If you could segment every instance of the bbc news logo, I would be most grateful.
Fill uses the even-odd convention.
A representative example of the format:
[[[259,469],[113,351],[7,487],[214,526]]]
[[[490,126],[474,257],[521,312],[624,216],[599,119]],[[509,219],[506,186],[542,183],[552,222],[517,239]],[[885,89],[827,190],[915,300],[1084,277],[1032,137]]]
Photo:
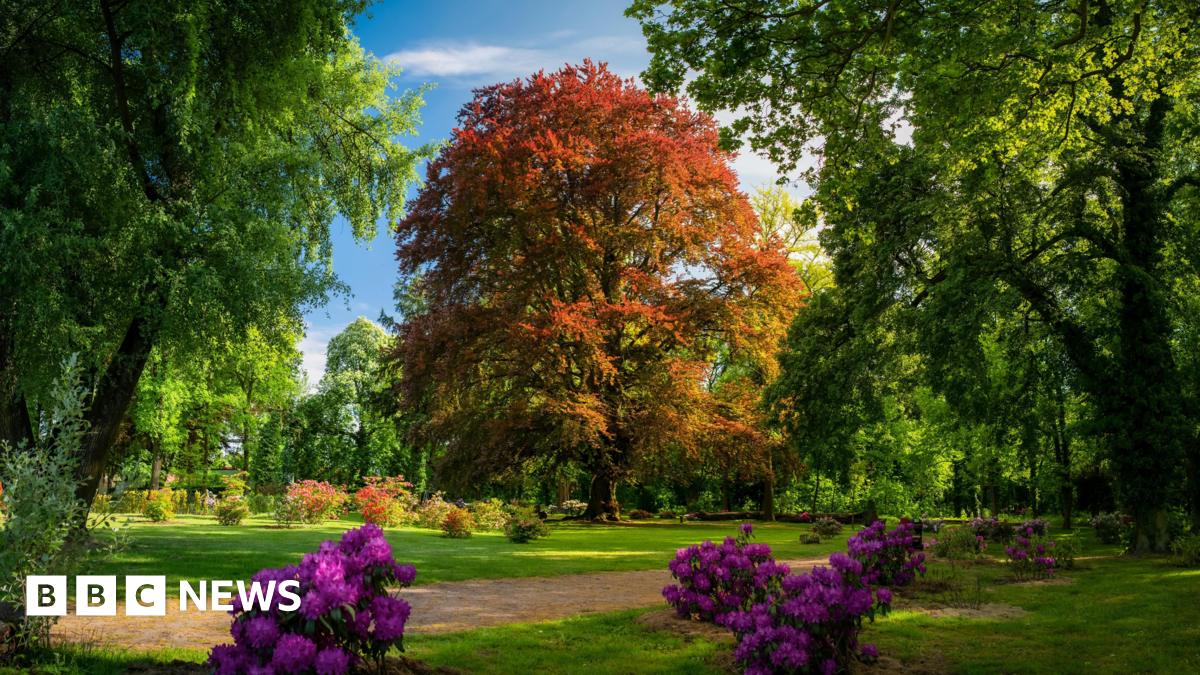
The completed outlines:
[[[299,582],[295,580],[256,582],[221,580],[200,581],[197,585],[183,579],[179,582],[178,611],[232,611],[235,596],[243,609],[269,610],[277,596],[279,611],[294,611],[300,607]],[[130,575],[125,577],[125,588],[123,613],[127,616],[165,616],[168,606],[166,576]],[[64,616],[68,614],[68,577],[61,575],[31,575],[26,578],[25,605],[27,616]],[[117,576],[81,575],[75,577],[74,613],[83,616],[117,616]]]

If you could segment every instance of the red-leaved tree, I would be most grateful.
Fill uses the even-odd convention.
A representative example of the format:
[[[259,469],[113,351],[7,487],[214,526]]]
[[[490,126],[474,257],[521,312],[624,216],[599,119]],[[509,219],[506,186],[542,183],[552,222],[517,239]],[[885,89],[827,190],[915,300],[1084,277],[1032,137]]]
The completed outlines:
[[[710,440],[721,410],[706,383],[718,352],[771,371],[777,344],[798,299],[796,277],[777,245],[759,242],[755,216],[729,167],[730,155],[719,149],[715,122],[669,97],[655,97],[597,64],[589,63],[481,89],[461,112],[451,140],[428,168],[427,182],[396,232],[401,277],[418,281],[419,299],[404,318],[393,357],[403,407],[416,412],[415,434],[444,451],[442,474],[463,483],[534,465],[575,463],[592,474],[588,517],[616,517],[615,485],[643,455],[696,447]]]

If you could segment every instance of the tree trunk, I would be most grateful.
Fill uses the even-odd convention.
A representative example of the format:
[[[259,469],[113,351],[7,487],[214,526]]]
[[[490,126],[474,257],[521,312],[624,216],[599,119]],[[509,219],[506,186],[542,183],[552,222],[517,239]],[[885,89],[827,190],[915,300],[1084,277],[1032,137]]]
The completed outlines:
[[[1062,388],[1056,385],[1054,394],[1056,410],[1056,415],[1053,427],[1054,431],[1052,440],[1057,464],[1060,484],[1060,507],[1064,529],[1071,529],[1073,525],[1072,519],[1074,497],[1070,465],[1071,461],[1070,440],[1066,432],[1065,411],[1065,403]]]
[[[153,453],[150,487],[151,490],[158,490],[160,486],[160,479],[163,459],[162,454],[156,443]]]
[[[619,505],[615,499],[616,489],[616,480],[611,469],[602,469],[593,472],[593,477],[590,485],[588,505],[583,515],[584,519],[603,519],[620,520]]]
[[[1200,448],[1195,439],[1190,444],[1187,480],[1187,488],[1190,504],[1191,526],[1192,532],[1200,534]]]
[[[762,519],[768,521],[774,521],[776,516],[776,511],[774,494],[775,490],[775,476],[770,456],[768,454],[768,465],[763,487],[761,506]]]
[[[76,497],[85,504],[90,504],[94,497],[112,447],[128,410],[143,370],[151,353],[152,345],[148,322],[139,317],[131,322],[119,347],[98,383],[86,416],[90,428],[84,439],[76,474],[80,482],[76,490]]]

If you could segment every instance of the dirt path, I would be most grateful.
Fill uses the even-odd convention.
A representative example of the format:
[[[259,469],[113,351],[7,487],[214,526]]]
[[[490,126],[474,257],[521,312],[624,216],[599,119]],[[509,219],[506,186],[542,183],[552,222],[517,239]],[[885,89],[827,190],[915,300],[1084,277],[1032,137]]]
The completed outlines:
[[[445,633],[501,624],[559,619],[577,615],[651,606],[662,603],[661,588],[672,581],[666,569],[628,572],[607,572],[544,577],[513,578],[437,583],[404,589],[401,594],[414,607],[407,629],[412,633]],[[123,606],[114,617],[82,617],[73,614],[62,618],[51,633],[57,641],[108,645],[144,650],[164,648],[203,648],[229,641],[229,615],[221,612],[178,612],[177,600],[169,599],[166,617],[129,617],[123,615]],[[787,562],[795,570],[803,570],[827,560],[822,557]]]

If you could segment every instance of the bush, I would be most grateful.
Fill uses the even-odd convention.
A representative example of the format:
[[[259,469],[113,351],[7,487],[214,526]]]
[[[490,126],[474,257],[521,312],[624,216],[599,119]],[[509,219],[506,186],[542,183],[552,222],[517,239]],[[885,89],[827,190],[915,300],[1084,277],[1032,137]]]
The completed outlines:
[[[294,500],[297,504],[300,512],[302,522],[310,524],[320,524],[329,519],[339,518],[341,511],[349,499],[348,494],[342,489],[323,481],[318,481],[309,479],[293,483],[287,489],[287,497]]]
[[[406,481],[402,475],[391,477],[365,477],[366,484],[355,493],[355,501],[365,521],[383,526],[400,526],[414,517],[413,510],[415,499],[411,491],[412,484]]]
[[[654,514],[648,511],[641,509],[633,509],[627,513],[629,519],[634,520],[646,520],[654,518]]]
[[[812,532],[801,534],[800,541],[803,544],[819,544],[822,540],[819,534]]]
[[[967,525],[977,536],[981,536],[990,541],[1002,543],[1011,541],[1013,537],[1013,528],[1003,523],[994,517],[982,518],[976,517]]]
[[[175,506],[172,491],[168,487],[161,490],[149,491],[146,501],[142,509],[142,515],[153,522],[164,522],[173,518],[175,514]]]
[[[579,500],[575,500],[566,500],[559,505],[559,509],[565,516],[578,516],[583,514],[587,507],[587,502]]]
[[[723,623],[734,631],[738,642],[733,655],[746,673],[763,674],[772,673],[845,672],[854,658],[872,662],[878,655],[874,645],[858,645],[863,617],[873,620],[876,614],[887,614],[892,596],[887,588],[877,588],[874,595],[863,577],[861,563],[840,552],[830,556],[830,567],[816,567],[808,574],[783,576],[768,600],[753,604],[749,610],[730,613]]]
[[[80,549],[69,544],[71,531],[84,515],[83,505],[74,497],[77,485],[75,478],[76,461],[87,427],[84,417],[85,388],[80,384],[75,359],[65,361],[63,375],[55,381],[50,393],[45,419],[34,430],[36,438],[32,449],[23,445],[14,449],[0,442],[0,513],[5,517],[0,532],[0,654],[20,651],[46,643],[55,617],[25,617],[23,612],[26,576],[41,574],[70,574],[79,562]],[[12,621],[11,633],[3,621]]]
[[[239,525],[244,519],[250,515],[250,509],[246,501],[243,497],[236,495],[232,495],[224,498],[218,503],[215,514],[219,524],[227,526]]]
[[[943,529],[936,540],[930,540],[929,546],[936,555],[953,560],[962,560],[976,558],[987,549],[987,539],[982,535],[977,534],[969,527],[951,527]]]
[[[862,564],[861,577],[864,584],[894,587],[907,585],[912,582],[917,574],[924,575],[926,571],[925,554],[916,549],[915,527],[912,523],[902,522],[889,532],[882,521],[876,521],[847,540],[849,557]]]
[[[246,499],[247,506],[250,512],[256,515],[261,514],[272,513],[275,505],[275,498],[270,495],[258,494],[251,494]]]
[[[272,513],[276,525],[285,528],[290,528],[295,524],[303,521],[303,510],[301,506],[301,502],[296,498],[286,495],[279,495],[274,498]]]
[[[838,521],[832,518],[826,517],[822,517],[814,522],[812,530],[822,537],[829,537],[837,535],[842,531],[843,525]]]
[[[1171,548],[1174,555],[1175,562],[1181,565],[1192,567],[1200,566],[1200,535],[1191,535],[1177,538],[1172,543]]]
[[[110,496],[106,494],[97,494],[94,498],[92,503],[91,512],[102,515],[108,515],[113,512],[114,504]]]
[[[1063,569],[1073,569],[1075,565],[1075,560],[1078,556],[1081,550],[1081,546],[1078,539],[1074,537],[1056,540],[1054,549],[1055,567]]]
[[[1101,513],[1091,519],[1090,523],[1094,530],[1098,540],[1102,543],[1107,544],[1116,544],[1121,542],[1124,531],[1127,527],[1120,516],[1114,513]]]
[[[510,518],[510,514],[501,501],[495,498],[477,501],[470,506],[476,529],[482,531],[492,530],[497,531],[503,530]]]
[[[452,538],[466,538],[470,537],[475,527],[475,522],[470,512],[464,508],[454,506],[447,513],[441,524],[441,529],[444,536]]]
[[[420,527],[428,529],[440,529],[442,523],[453,506],[445,501],[441,492],[436,492],[417,507],[415,522]]]
[[[752,531],[751,524],[742,524],[737,538],[726,537],[721,545],[708,541],[679,550],[668,566],[677,583],[663,588],[662,595],[680,616],[710,621],[723,625],[729,614],[747,609],[754,602],[762,601],[789,571],[787,566],[778,563],[773,559],[769,545],[750,543]]]
[[[525,543],[549,536],[549,528],[541,519],[531,507],[517,507],[513,509],[509,520],[505,527],[505,533],[509,540],[515,543]]]
[[[658,517],[661,519],[674,519],[678,517],[678,513],[673,510],[663,510],[658,513]]]
[[[1034,536],[1047,536],[1049,529],[1049,525],[1047,521],[1041,518],[1033,518],[1024,522],[1019,529],[1026,530],[1031,530]]]
[[[116,504],[116,511],[120,513],[142,514],[145,508],[147,501],[147,491],[133,490],[127,490],[120,492]]]
[[[410,565],[398,565],[380,527],[370,524],[346,532],[338,543],[325,541],[316,552],[305,555],[299,566],[260,570],[251,580],[264,584],[295,580],[299,582],[298,594],[304,599],[298,610],[282,611],[280,594],[271,595],[269,608],[243,607],[239,598],[234,597],[234,619],[230,630],[235,643],[213,647],[208,662],[217,674],[250,672],[343,673],[367,659],[379,660],[391,649],[403,649],[404,629],[412,607],[405,601],[388,593],[391,587],[411,585],[417,571]]]
[[[1027,527],[1023,526],[1016,532],[1013,545],[1007,546],[1005,550],[1014,575],[1017,579],[1033,579],[1046,578],[1053,575],[1056,561],[1053,555],[1056,544],[1052,541],[1036,535],[1033,527]]]

